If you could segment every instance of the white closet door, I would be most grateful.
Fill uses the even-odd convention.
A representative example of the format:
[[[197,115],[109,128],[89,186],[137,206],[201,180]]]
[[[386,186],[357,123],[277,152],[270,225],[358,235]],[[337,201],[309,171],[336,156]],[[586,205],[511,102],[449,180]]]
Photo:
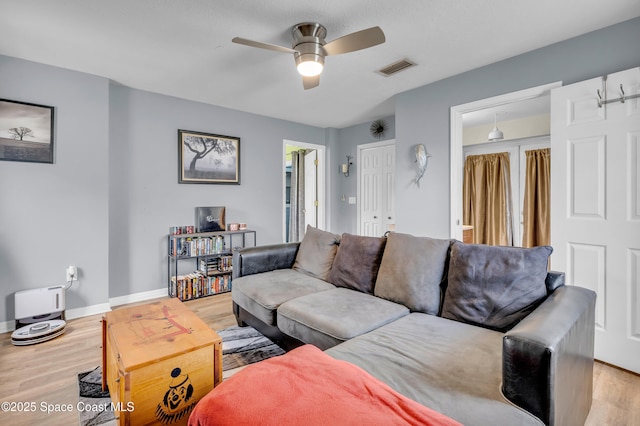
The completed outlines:
[[[382,236],[386,231],[395,229],[395,145],[384,145],[359,150],[359,217],[360,221],[359,234],[365,236]]]
[[[551,97],[551,171],[553,183],[551,194],[551,235],[554,252],[551,259],[551,269],[566,271],[568,284],[590,288],[597,293],[596,309],[595,358],[640,374],[640,176],[640,99],[611,103],[598,108],[596,90],[602,90],[602,78],[597,78],[553,90]],[[619,87],[621,83],[627,96],[640,93],[640,68],[608,75],[606,92],[609,99],[620,98]]]
[[[395,146],[391,145],[384,148],[381,153],[383,166],[382,169],[382,195],[381,200],[382,206],[381,215],[381,225],[384,232],[395,230]]]

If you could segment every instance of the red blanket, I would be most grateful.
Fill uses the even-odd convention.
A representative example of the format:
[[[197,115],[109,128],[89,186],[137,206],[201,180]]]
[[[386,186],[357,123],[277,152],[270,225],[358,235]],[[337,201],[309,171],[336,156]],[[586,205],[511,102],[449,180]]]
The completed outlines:
[[[223,382],[203,398],[195,407],[189,419],[189,426],[222,425],[379,425],[461,425],[455,421],[400,394],[359,367],[344,361],[334,359],[312,345],[305,345],[281,356],[275,357],[247,367]]]

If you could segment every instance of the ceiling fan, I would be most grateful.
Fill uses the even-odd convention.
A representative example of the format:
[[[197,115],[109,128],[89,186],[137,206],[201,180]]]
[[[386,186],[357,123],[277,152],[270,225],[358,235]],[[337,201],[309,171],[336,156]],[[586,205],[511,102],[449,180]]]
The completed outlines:
[[[295,25],[292,29],[293,42],[292,48],[235,37],[232,42],[249,46],[286,53],[293,53],[298,71],[303,77],[304,90],[313,88],[319,85],[319,78],[324,66],[324,56],[343,54],[375,46],[385,42],[385,35],[379,27],[373,27],[346,35],[327,43],[325,39],[326,31],[325,27],[317,23],[305,22]]]

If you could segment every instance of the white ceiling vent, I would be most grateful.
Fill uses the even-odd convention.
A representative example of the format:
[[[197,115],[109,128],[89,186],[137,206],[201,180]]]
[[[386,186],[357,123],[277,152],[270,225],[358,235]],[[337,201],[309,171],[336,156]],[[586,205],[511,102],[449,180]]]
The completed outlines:
[[[416,65],[415,63],[410,61],[407,59],[402,59],[387,66],[377,71],[379,73],[385,76],[390,76],[399,72],[407,69]]]

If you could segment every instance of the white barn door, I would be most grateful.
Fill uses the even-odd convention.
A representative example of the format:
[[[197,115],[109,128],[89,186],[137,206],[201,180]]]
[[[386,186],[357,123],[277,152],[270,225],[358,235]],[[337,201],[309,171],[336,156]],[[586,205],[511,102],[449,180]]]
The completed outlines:
[[[551,238],[554,251],[551,260],[551,269],[567,272],[567,284],[590,288],[597,293],[596,313],[595,358],[640,374],[640,99],[627,99],[623,102],[610,102],[599,107],[597,91],[603,92],[603,78],[596,78],[556,89],[551,92],[551,171],[553,184],[551,194]],[[607,76],[606,95],[610,101],[621,97],[620,84],[626,96],[640,94],[640,67]]]

